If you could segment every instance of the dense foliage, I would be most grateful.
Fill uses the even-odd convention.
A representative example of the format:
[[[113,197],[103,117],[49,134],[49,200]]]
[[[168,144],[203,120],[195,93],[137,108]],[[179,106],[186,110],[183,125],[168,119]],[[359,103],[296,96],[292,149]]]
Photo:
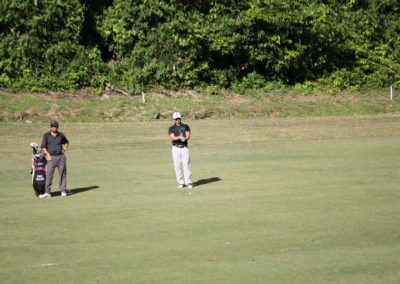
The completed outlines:
[[[304,88],[325,85],[336,88],[377,88],[400,84],[400,8],[398,0],[246,0],[241,1],[225,0],[68,0],[2,0],[0,4],[0,87],[36,90],[69,90],[85,87],[102,88],[107,83],[133,93],[157,86],[173,88],[213,85],[243,92],[246,88],[275,88],[285,85],[295,85]]]

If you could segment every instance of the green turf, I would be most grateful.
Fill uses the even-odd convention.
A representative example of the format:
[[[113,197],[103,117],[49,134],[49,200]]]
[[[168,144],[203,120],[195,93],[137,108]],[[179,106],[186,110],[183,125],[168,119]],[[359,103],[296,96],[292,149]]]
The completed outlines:
[[[68,188],[75,193],[65,199],[58,196],[44,200],[35,199],[31,190],[29,170],[31,154],[29,142],[38,142],[48,126],[44,124],[0,124],[1,157],[0,170],[0,283],[400,283],[400,115],[251,120],[218,120],[188,121],[193,131],[191,145],[193,180],[198,183],[191,196],[185,191],[178,191],[173,170],[167,132],[169,122],[86,124],[60,124],[71,143],[68,158]],[[59,194],[57,186],[58,176],[56,172],[54,192]]]

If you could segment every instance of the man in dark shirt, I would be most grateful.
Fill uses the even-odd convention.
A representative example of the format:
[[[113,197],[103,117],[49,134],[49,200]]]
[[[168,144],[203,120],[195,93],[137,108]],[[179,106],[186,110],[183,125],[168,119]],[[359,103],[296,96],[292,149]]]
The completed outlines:
[[[58,131],[59,126],[57,121],[52,121],[50,125],[51,129],[50,131],[45,133],[43,136],[41,147],[45,153],[47,159],[46,178],[45,193],[38,196],[41,198],[51,198],[51,189],[53,176],[55,168],[59,168],[58,169],[60,176],[60,181],[59,186],[61,193],[62,198],[67,196],[66,185],[66,158],[63,152],[68,148],[69,142],[63,133]]]
[[[183,188],[184,184],[189,188],[193,188],[192,182],[190,164],[190,155],[188,145],[188,141],[191,135],[191,131],[189,125],[181,123],[181,114],[178,112],[174,112],[173,116],[175,123],[170,127],[168,132],[170,140],[172,141],[172,153],[174,166],[177,180],[178,184],[178,188]]]

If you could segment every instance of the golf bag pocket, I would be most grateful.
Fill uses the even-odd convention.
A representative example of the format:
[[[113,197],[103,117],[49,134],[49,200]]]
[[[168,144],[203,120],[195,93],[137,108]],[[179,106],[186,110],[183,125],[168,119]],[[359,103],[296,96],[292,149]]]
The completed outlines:
[[[44,156],[42,157],[35,157],[31,160],[33,160],[32,167],[33,172],[32,173],[32,182],[34,190],[36,195],[42,194],[45,192],[46,174],[46,160]]]

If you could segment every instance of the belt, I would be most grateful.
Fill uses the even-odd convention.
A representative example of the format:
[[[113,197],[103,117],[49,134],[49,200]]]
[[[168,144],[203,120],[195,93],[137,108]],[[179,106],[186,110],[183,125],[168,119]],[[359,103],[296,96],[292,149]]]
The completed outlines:
[[[174,147],[181,148],[185,148],[188,146],[182,145],[173,145]]]

